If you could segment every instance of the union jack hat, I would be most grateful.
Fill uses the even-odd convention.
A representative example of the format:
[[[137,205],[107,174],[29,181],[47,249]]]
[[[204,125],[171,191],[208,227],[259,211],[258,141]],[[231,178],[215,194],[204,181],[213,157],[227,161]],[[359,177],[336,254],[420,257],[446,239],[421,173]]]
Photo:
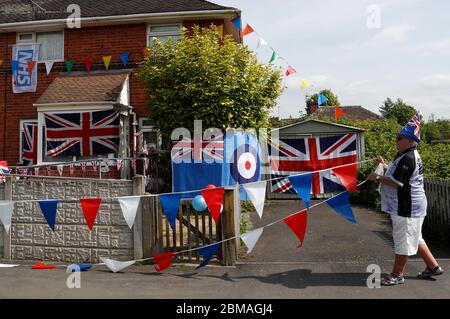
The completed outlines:
[[[412,118],[402,129],[398,134],[399,135],[412,139],[418,143],[420,143],[420,122],[422,119],[422,117],[418,111]]]

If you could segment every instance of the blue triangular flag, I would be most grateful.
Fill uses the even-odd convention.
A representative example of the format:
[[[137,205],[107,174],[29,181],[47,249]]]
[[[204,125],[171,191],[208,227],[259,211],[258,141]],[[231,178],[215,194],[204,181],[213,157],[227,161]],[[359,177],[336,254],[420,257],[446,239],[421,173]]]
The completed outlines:
[[[240,16],[232,20],[233,25],[234,25],[239,32],[241,32],[241,18]]]
[[[328,100],[326,96],[321,93],[320,93],[318,97],[318,105],[320,106],[326,103],[327,103]]]
[[[195,268],[197,269],[201,268],[207,265],[210,261],[212,257],[218,250],[220,246],[220,244],[218,243],[210,246],[207,246],[198,250],[198,253],[204,258],[200,265]]]
[[[53,231],[55,231],[55,226],[57,209],[58,201],[56,200],[40,200],[39,203],[40,208],[48,224]]]
[[[126,67],[128,62],[129,57],[129,53],[127,52],[123,53],[121,53],[120,56],[121,61],[124,67]]]
[[[180,194],[167,194],[163,195],[160,195],[160,201],[163,211],[165,214],[167,218],[172,229],[173,230],[175,230],[175,225],[176,217],[178,214],[180,202],[181,197],[183,196]]]
[[[12,61],[11,62],[11,71],[13,75],[17,72],[19,65],[19,61],[14,60]]]
[[[349,221],[354,224],[356,224],[356,220],[353,213],[352,209],[349,203],[349,194],[348,192],[344,192],[344,193],[337,195],[326,201],[327,205],[333,209],[340,215]]]
[[[310,199],[311,189],[312,177],[312,173],[306,173],[308,174],[304,174],[297,176],[292,176],[288,177],[290,183],[304,203],[308,210],[310,207]]]

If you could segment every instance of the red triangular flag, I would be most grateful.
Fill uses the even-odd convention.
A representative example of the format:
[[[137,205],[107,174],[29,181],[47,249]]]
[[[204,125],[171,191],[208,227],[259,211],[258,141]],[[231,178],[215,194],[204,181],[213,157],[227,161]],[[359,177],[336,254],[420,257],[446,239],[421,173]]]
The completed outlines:
[[[155,269],[159,272],[161,272],[165,270],[170,267],[170,265],[173,259],[173,257],[175,253],[173,252],[168,252],[170,253],[157,254],[153,256],[153,260],[155,264]]]
[[[243,37],[254,32],[253,28],[252,28],[248,23],[242,32],[241,37]]]
[[[88,72],[92,71],[91,70],[92,62],[93,62],[93,58],[91,57],[88,57],[84,58],[84,63]]]
[[[297,247],[301,247],[303,244],[306,232],[307,222],[307,211],[306,209],[304,210],[299,212],[292,216],[288,217],[283,220],[299,239],[301,244]]]
[[[27,63],[29,76],[30,75],[33,73],[34,68],[36,64],[36,61],[28,61]]]
[[[224,194],[224,188],[213,188],[211,189],[204,189],[201,193],[201,194],[204,198],[210,212],[213,218],[217,225],[219,223],[221,211],[222,209],[222,205]]]
[[[335,116],[336,120],[338,120],[343,116],[346,114],[343,110],[342,108],[338,107],[336,107],[335,110]]]
[[[357,192],[359,191],[356,186],[357,184],[357,165],[356,163],[354,164],[345,166],[332,169],[332,173],[337,176],[338,176],[341,181],[349,193],[350,192]]]
[[[287,70],[286,71],[286,76],[289,76],[296,73],[296,71],[292,66],[288,66]]]
[[[56,267],[57,266],[47,265],[41,262],[38,262],[32,266],[32,269],[55,269]]]
[[[101,199],[97,198],[94,198],[90,199],[80,199],[81,208],[83,212],[84,217],[89,229],[92,230],[94,224],[96,219],[101,202]]]

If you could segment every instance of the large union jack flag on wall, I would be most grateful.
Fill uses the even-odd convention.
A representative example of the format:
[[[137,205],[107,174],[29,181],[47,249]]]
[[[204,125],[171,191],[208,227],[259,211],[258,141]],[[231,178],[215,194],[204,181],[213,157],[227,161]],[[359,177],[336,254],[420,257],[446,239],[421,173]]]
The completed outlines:
[[[22,146],[22,164],[28,166],[37,164],[37,157],[38,135],[38,122],[23,122],[22,143],[21,148]]]
[[[356,142],[356,134],[346,134],[334,136],[320,136],[308,138],[282,139],[279,142],[268,144],[270,167],[272,178],[281,177],[298,174],[304,172],[316,171],[341,165],[355,162],[357,161]],[[338,178],[331,173],[331,170],[313,173],[311,194],[318,194],[329,193],[344,189]],[[275,193],[295,193],[287,177],[271,181],[271,190]]]
[[[80,156],[86,156],[103,155],[113,153],[117,153],[119,146],[119,126],[120,122],[118,110],[108,110],[106,111],[93,111],[74,113],[45,113],[46,156],[51,157]]]

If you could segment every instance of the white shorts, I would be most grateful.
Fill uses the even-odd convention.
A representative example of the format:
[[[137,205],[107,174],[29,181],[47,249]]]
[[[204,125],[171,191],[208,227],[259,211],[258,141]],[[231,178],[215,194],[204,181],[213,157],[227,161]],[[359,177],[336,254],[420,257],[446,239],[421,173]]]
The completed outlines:
[[[422,226],[424,219],[423,217],[404,217],[396,215],[391,215],[393,230],[393,237],[395,250],[395,254],[400,255],[412,256],[417,254],[419,244],[426,244],[422,237]]]

